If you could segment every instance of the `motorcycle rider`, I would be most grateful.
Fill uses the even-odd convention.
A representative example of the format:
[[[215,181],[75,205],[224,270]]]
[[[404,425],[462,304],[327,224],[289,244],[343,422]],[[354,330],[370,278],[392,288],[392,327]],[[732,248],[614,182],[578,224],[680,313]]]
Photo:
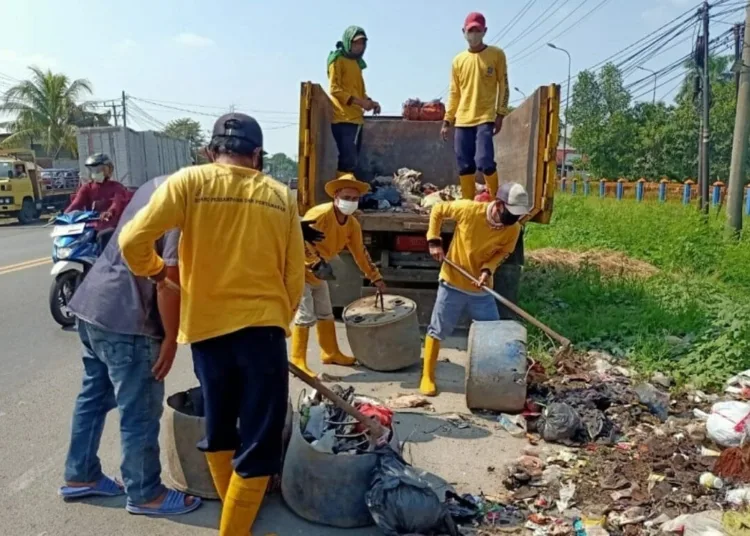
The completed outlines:
[[[114,166],[109,156],[102,153],[97,153],[87,158],[85,165],[89,173],[91,181],[81,186],[76,193],[74,198],[70,205],[65,209],[65,213],[81,210],[90,210],[99,212],[101,219],[95,226],[99,234],[98,239],[103,248],[114,230],[125,207],[131,196],[130,192],[120,183],[112,179]]]

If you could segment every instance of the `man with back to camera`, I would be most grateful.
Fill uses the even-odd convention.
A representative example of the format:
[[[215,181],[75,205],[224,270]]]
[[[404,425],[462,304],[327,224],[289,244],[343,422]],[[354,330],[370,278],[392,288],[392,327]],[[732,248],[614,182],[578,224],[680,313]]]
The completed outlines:
[[[205,452],[215,487],[223,503],[220,525],[220,536],[247,536],[260,508],[271,475],[281,472],[282,436],[288,401],[288,367],[286,342],[292,317],[304,291],[305,261],[302,230],[295,198],[287,187],[263,174],[263,133],[256,120],[246,115],[232,112],[217,119],[208,150],[210,164],[187,167],[174,174],[154,195],[149,203],[125,227],[118,240],[132,273],[162,281],[168,276],[163,261],[153,249],[153,242],[167,230],[176,227],[182,231],[180,250],[181,308],[178,342],[191,344],[194,366],[203,393],[206,434],[197,447]]]
[[[482,14],[474,12],[466,16],[463,32],[469,48],[455,57],[452,63],[449,96],[441,136],[447,141],[450,128],[454,127],[454,145],[463,199],[474,199],[476,187],[475,176],[478,169],[483,174],[491,198],[495,199],[499,183],[494,149],[493,136],[501,131],[504,117],[508,114],[509,89],[508,85],[506,57],[502,49],[484,44],[483,40],[487,32],[486,21]]]
[[[68,308],[77,317],[77,328],[82,345],[84,370],[82,387],[74,409],[70,445],[65,465],[65,484],[58,493],[67,500],[96,496],[122,495],[121,485],[103,473],[97,453],[106,417],[110,409],[119,408],[122,458],[121,468],[127,500],[126,509],[133,514],[168,516],[191,512],[200,506],[201,500],[164,487],[161,480],[160,452],[158,439],[165,392],[163,380],[171,369],[177,349],[180,300],[179,293],[132,274],[123,259],[116,239],[122,228],[149,201],[155,190],[168,178],[164,176],[149,181],[138,189],[124,212],[114,236],[73,296]],[[170,230],[156,242],[156,251],[164,258],[171,280],[179,281],[177,262],[179,230]]]

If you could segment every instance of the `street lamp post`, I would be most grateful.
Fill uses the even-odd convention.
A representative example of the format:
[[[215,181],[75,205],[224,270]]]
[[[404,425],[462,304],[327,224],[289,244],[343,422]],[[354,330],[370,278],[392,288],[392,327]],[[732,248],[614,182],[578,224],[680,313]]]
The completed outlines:
[[[567,175],[567,169],[566,165],[567,147],[568,123],[568,110],[570,94],[571,68],[572,61],[570,53],[566,50],[557,46],[552,43],[546,43],[549,47],[565,53],[568,58],[568,73],[566,95],[566,99],[564,120],[563,147],[562,170],[564,179]]]
[[[657,72],[651,69],[640,66],[637,66],[637,69],[652,73],[654,77],[654,86],[653,91],[652,104],[656,104],[655,103],[657,84],[657,79],[658,75]]]
[[[525,100],[527,97],[527,95],[521,90],[517,87],[514,87],[514,90],[522,95],[522,96]]]

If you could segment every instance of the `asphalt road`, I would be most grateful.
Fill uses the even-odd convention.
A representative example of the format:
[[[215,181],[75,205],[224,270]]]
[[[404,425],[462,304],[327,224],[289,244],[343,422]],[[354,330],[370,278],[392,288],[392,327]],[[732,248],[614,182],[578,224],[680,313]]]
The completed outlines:
[[[63,330],[53,322],[48,309],[48,293],[51,281],[49,228],[2,225],[0,229],[0,494],[0,534],[9,536],[192,535],[216,534],[220,509],[218,502],[209,501],[193,514],[174,518],[152,519],[126,514],[123,498],[65,503],[55,495],[62,478],[72,407],[81,382],[79,347],[76,333]],[[426,470],[439,474],[462,491],[496,493],[500,486],[501,471],[488,473],[486,466],[498,466],[517,455],[524,444],[510,438],[490,423],[456,427],[443,414],[465,410],[462,392],[464,352],[447,349],[438,369],[438,380],[445,391],[435,402],[435,414],[398,414],[398,435],[410,439],[407,458]],[[256,536],[271,534],[316,536],[346,534],[365,536],[380,534],[374,527],[354,530],[341,530],[307,523],[291,512],[277,495],[266,499],[253,531]],[[358,392],[384,398],[400,393],[415,393],[419,376],[418,366],[404,373],[380,374],[361,369],[327,368],[326,372],[344,376],[341,382],[355,385]],[[110,414],[99,453],[106,473],[119,477],[119,439],[117,414]],[[197,385],[187,349],[182,347],[166,385],[168,394]],[[309,358],[311,369],[322,370],[312,336]],[[349,350],[343,330],[338,333],[343,349]],[[295,380],[292,385],[293,401],[300,387]]]

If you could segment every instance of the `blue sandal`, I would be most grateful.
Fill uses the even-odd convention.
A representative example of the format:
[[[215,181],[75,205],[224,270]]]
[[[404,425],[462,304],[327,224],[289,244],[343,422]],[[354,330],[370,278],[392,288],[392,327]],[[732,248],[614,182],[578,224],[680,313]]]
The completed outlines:
[[[63,499],[68,500],[90,497],[113,497],[125,494],[122,484],[113,479],[105,475],[98,480],[94,486],[63,486],[59,488],[58,493]]]
[[[126,505],[126,509],[129,513],[137,515],[166,516],[180,515],[189,513],[197,509],[202,503],[201,499],[197,497],[193,497],[193,502],[190,504],[185,504],[186,494],[170,489],[159,507],[144,507],[133,504],[128,500]]]

